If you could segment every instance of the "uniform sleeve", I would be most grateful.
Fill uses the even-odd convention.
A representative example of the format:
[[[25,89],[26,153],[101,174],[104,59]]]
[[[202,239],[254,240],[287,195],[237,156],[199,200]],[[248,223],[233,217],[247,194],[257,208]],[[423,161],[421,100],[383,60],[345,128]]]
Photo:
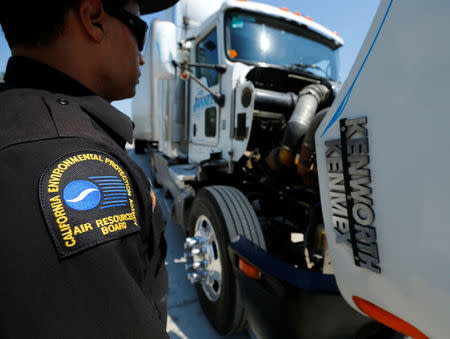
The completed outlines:
[[[144,295],[143,286],[149,264],[145,234],[150,225],[139,217],[137,192],[130,174],[117,158],[94,143],[72,139],[57,139],[15,145],[0,152],[0,185],[1,217],[0,257],[2,268],[2,278],[0,282],[0,338],[169,338],[153,302]]]

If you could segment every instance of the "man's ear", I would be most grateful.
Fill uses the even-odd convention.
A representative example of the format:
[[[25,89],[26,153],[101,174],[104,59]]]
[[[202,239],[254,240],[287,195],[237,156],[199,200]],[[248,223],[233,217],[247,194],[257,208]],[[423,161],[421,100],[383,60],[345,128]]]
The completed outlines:
[[[81,0],[79,7],[79,14],[81,22],[86,32],[93,40],[97,42],[101,42],[104,38],[105,34],[104,29],[104,23],[106,15],[102,5],[101,0]]]

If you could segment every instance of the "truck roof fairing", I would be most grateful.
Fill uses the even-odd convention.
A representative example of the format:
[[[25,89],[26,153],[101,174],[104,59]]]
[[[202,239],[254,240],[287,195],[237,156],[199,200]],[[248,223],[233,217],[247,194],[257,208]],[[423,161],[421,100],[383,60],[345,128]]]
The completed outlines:
[[[226,0],[222,6],[221,10],[225,11],[225,10],[234,8],[237,9],[241,9],[256,12],[285,20],[295,23],[299,25],[305,26],[310,30],[320,34],[326,38],[335,42],[337,46],[342,46],[344,44],[344,40],[338,35],[327,28],[319,24],[304,17],[271,5],[250,1],[246,1]]]

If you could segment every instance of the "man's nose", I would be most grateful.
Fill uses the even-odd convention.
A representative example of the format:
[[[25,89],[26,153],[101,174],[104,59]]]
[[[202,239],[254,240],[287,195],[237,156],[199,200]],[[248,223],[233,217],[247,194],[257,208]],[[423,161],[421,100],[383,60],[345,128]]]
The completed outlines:
[[[143,56],[142,53],[139,53],[139,65],[142,66],[145,64],[145,61]]]

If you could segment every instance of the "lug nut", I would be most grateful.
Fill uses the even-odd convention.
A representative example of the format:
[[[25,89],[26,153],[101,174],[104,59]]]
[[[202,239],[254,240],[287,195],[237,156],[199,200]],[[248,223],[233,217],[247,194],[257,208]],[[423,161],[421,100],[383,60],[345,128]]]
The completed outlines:
[[[195,255],[200,256],[206,253],[207,251],[205,247],[200,247],[202,248],[195,248],[191,250],[191,252],[193,256]]]
[[[202,260],[204,261],[198,262],[199,266],[199,267],[204,268],[205,268],[209,265],[209,261],[207,260]]]
[[[204,279],[207,275],[207,274],[204,270],[200,270],[196,272],[190,272],[188,273],[188,277],[189,281],[193,284],[197,283]]]
[[[200,237],[187,237],[185,241],[184,247],[187,251],[187,249],[191,249],[196,246],[199,246],[203,244],[203,239]]]
[[[190,272],[189,274],[188,272],[188,279],[191,283],[192,284],[198,283],[200,280],[200,279],[197,273]]]
[[[206,268],[208,266],[209,262],[208,260],[204,260],[204,261],[192,263],[193,264],[186,264],[185,267],[186,271],[196,271],[200,269]]]

